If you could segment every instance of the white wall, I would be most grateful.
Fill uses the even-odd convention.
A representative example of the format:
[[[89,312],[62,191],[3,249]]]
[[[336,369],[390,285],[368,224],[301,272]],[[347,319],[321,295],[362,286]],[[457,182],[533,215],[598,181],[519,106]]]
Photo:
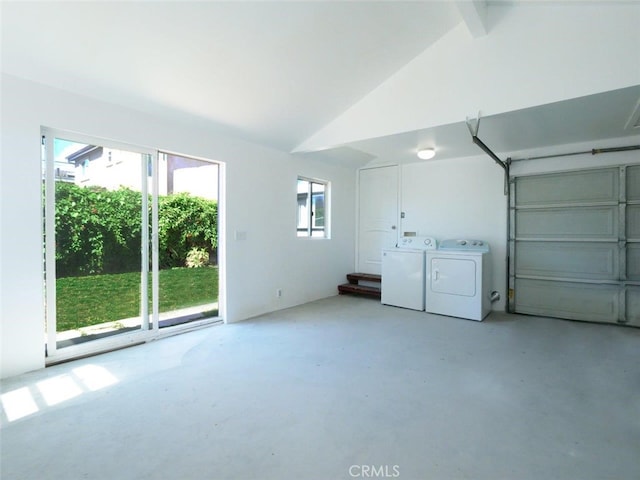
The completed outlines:
[[[220,199],[226,207],[223,237],[226,244],[224,263],[227,272],[225,320],[235,321],[335,294],[337,285],[354,266],[355,170],[322,164],[190,126],[47,87],[3,74],[1,89],[2,154],[1,163],[1,230],[0,377],[7,377],[44,366],[44,326],[41,218],[40,131],[43,126],[120,142],[224,162],[226,166],[226,198]],[[298,239],[296,235],[296,180],[298,175],[331,181],[332,192],[332,240]],[[246,232],[246,240],[234,240],[235,231]],[[283,290],[282,299],[275,298],[276,287]]]
[[[507,198],[503,192],[503,170],[486,155],[452,160],[435,160],[406,164],[401,167],[401,211],[405,212],[405,217],[402,221],[401,231],[418,231],[420,235],[434,236],[438,241],[449,238],[470,238],[488,241],[491,246],[493,279],[491,289],[500,292],[501,300],[493,304],[493,309],[504,310],[506,295],[506,240]]]

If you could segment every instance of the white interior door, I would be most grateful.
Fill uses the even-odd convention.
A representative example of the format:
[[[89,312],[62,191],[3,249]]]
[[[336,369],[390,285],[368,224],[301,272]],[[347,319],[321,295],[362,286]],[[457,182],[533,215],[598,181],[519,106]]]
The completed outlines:
[[[359,187],[358,258],[358,271],[363,273],[380,274],[382,249],[395,246],[398,239],[397,233],[399,212],[398,211],[398,166],[387,166],[360,170],[359,177]]]

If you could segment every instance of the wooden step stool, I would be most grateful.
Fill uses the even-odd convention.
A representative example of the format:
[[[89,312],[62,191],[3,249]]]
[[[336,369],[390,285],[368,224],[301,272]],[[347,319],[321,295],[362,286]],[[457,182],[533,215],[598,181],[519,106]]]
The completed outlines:
[[[376,298],[381,298],[381,290],[380,286],[362,285],[359,283],[362,281],[370,283],[381,284],[381,275],[362,273],[351,273],[346,275],[349,283],[343,284],[338,286],[338,292],[341,294],[351,294],[369,296]]]

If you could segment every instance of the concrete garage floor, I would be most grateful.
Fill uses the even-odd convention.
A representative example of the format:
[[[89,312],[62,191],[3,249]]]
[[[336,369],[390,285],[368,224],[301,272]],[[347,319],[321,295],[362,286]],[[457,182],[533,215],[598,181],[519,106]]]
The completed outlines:
[[[640,329],[493,313],[482,324],[379,305],[373,300],[345,296],[330,298],[235,324],[213,327],[23,375],[3,382],[1,474],[2,479],[166,479],[170,480],[261,479],[323,479],[380,478],[419,479],[640,479]]]

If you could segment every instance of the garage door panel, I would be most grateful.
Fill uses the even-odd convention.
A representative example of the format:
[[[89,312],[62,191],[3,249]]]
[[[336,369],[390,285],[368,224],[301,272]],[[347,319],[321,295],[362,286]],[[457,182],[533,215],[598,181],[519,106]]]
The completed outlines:
[[[516,237],[562,239],[571,238],[608,239],[617,238],[618,232],[618,205],[611,206],[571,208],[535,209],[517,210],[515,218]]]
[[[634,244],[628,244],[627,249],[627,263],[626,267],[627,271],[627,279],[640,281],[640,244],[636,243]]]
[[[617,168],[610,169],[552,174],[528,177],[521,177],[518,181],[518,187],[516,193],[516,203],[521,206],[539,206],[557,204],[578,204],[588,202],[617,202],[619,193],[619,172]]]
[[[640,326],[640,287],[628,287],[626,294],[626,312],[627,324],[636,326]]]
[[[517,312],[524,313],[570,319],[602,322],[617,323],[620,288],[614,285],[603,285],[523,279],[515,279],[515,303]]]
[[[511,179],[509,248],[511,261],[509,267],[509,311],[569,319],[630,325],[640,327],[640,164],[524,176]]]
[[[626,193],[628,201],[640,201],[640,164],[635,166],[630,166],[626,168]]]
[[[628,240],[640,240],[640,205],[627,205],[626,210],[626,224],[627,231],[626,235]]]
[[[608,280],[616,280],[619,276],[619,248],[617,243],[595,243],[587,244],[575,242],[533,242],[521,241],[516,243],[517,254],[515,263],[516,275],[521,276],[534,276],[571,279]]]

